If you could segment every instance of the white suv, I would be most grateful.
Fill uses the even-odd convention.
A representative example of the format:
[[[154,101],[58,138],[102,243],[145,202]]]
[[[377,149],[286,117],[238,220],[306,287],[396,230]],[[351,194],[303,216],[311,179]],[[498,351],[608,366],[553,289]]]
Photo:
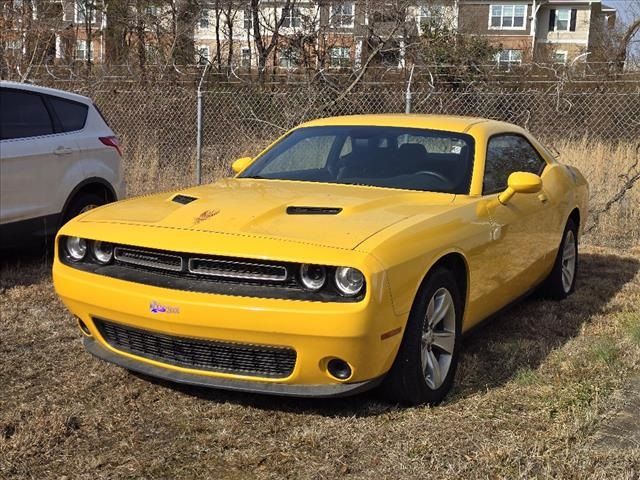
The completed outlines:
[[[90,98],[58,90],[10,82],[0,82],[0,247],[9,247],[52,235],[69,219],[88,209],[122,198],[125,192],[119,141]]]

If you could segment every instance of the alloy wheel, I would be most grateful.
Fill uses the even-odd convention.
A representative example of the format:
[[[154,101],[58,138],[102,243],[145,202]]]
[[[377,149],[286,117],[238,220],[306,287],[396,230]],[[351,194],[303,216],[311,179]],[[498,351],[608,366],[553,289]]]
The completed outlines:
[[[572,288],[576,267],[576,252],[575,237],[573,231],[569,230],[566,235],[562,255],[562,283],[565,293],[568,293]]]
[[[421,341],[421,350],[422,370],[428,387],[433,390],[438,389],[444,382],[451,366],[456,337],[456,315],[454,302],[451,293],[445,288],[439,288],[431,298],[428,305],[424,323]]]

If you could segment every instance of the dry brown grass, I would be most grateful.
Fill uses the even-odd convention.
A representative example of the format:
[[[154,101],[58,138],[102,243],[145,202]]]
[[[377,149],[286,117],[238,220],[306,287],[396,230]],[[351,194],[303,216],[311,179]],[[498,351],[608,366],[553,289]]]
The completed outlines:
[[[590,141],[586,138],[581,141],[559,142],[554,145],[560,153],[559,161],[578,167],[590,183],[591,205],[592,213],[596,214],[605,207],[606,203],[622,190],[629,177],[640,172],[640,142],[610,143]],[[624,194],[625,195],[608,210],[600,215],[591,235],[591,240],[605,245],[626,246],[637,245],[640,241],[640,180]],[[589,226],[594,225],[594,217],[589,220]]]
[[[0,272],[0,478],[367,478],[566,478],[631,479],[640,476],[640,449],[603,441],[598,429],[626,403],[622,388],[640,374],[640,249],[638,245],[638,186],[615,210],[601,216],[601,224],[586,240],[576,294],[561,303],[530,298],[467,337],[454,393],[441,406],[403,409],[380,402],[374,394],[339,400],[298,400],[183,387],[142,378],[88,356],[83,350],[74,320],[54,295],[50,277],[50,259],[36,253],[4,252]],[[614,172],[626,171],[635,159],[632,146],[600,147],[584,143],[558,146],[565,161],[577,165],[591,181],[595,206],[617,191],[620,180]],[[146,149],[147,157],[128,178],[138,191],[147,191],[150,179],[168,188],[167,176],[173,176],[176,186],[188,183],[180,169],[155,168],[153,150]],[[626,252],[595,246],[615,244],[628,235]]]

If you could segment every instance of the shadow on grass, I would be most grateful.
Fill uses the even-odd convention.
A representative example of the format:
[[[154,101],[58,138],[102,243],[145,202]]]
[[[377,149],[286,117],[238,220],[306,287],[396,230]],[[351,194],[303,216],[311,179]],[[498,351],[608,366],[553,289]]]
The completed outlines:
[[[44,242],[38,243],[30,243],[18,248],[4,249],[0,250],[0,289],[11,288],[19,286],[28,286],[42,282],[45,278],[50,277],[53,258],[53,246],[50,241]]]
[[[595,253],[585,253],[580,256],[581,263],[576,292],[565,300],[560,302],[540,299],[532,296],[486,322],[463,340],[463,353],[459,367],[456,384],[452,393],[445,402],[454,402],[478,392],[497,387],[509,381],[522,370],[535,370],[551,352],[579,334],[581,327],[602,313],[610,313],[609,301],[640,270],[640,262],[636,259]],[[397,407],[381,402],[374,391],[352,397],[332,399],[304,399],[243,393],[187,386],[163,381],[136,374],[145,379],[183,393],[211,401],[224,403],[228,402],[268,410],[342,417],[363,417],[381,414]]]

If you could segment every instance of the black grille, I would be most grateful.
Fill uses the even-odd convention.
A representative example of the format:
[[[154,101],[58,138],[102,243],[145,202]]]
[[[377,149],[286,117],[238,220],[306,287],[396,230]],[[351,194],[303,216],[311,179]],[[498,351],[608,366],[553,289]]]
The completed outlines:
[[[296,351],[288,348],[251,345],[227,342],[211,341],[182,337],[169,336],[113,323],[98,319],[93,319],[103,338],[113,347],[122,351],[153,360],[176,366],[216,372],[233,373],[242,375],[275,378],[284,378],[292,373],[296,360]]]

